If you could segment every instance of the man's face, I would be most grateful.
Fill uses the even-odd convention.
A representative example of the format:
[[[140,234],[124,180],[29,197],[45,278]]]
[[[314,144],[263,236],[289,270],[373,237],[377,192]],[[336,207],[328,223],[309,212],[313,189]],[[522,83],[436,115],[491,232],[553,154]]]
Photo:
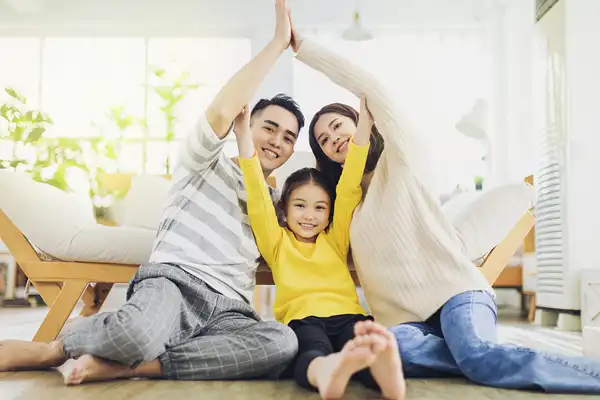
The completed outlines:
[[[263,171],[269,174],[287,161],[293,153],[295,144],[298,137],[298,122],[294,114],[279,106],[272,105],[256,113],[251,120],[251,127],[255,148]]]

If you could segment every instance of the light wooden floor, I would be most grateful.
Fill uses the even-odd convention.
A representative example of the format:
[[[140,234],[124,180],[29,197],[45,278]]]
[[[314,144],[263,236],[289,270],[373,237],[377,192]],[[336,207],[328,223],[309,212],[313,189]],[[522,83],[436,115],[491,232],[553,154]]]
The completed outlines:
[[[53,371],[41,372],[0,373],[0,400],[58,399],[62,400],[81,399],[103,399],[107,400],[136,399],[150,400],[155,399],[225,399],[229,400],[242,399],[257,399],[276,398],[280,400],[303,398],[319,399],[318,395],[297,388],[292,381],[278,382],[265,381],[243,382],[177,382],[142,380],[89,384],[78,387],[64,387],[59,372]],[[461,379],[408,380],[408,399],[500,399],[505,396],[513,400],[543,398],[543,394],[526,392],[501,390],[477,386]],[[514,312],[504,319],[508,322],[501,326],[500,333],[504,341],[511,341],[520,344],[527,340],[535,342],[548,349],[573,354],[581,354],[581,340],[578,334],[560,333],[531,327],[515,319]],[[0,340],[9,338],[30,339],[45,312],[45,308],[29,309],[0,309]],[[358,384],[352,384],[345,399],[372,399],[379,398],[376,394],[363,388]],[[574,396],[552,396],[553,399],[572,399]]]

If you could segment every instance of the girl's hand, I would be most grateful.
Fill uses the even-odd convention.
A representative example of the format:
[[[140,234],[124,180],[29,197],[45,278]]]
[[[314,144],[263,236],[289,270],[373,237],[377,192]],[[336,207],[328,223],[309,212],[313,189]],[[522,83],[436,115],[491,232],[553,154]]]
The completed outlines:
[[[248,159],[254,157],[255,150],[252,133],[250,129],[250,113],[247,106],[245,106],[235,119],[234,122],[233,130],[236,136],[239,154],[240,158]]]
[[[369,142],[371,132],[374,122],[373,116],[368,108],[367,103],[366,97],[363,95],[361,95],[360,100],[360,107],[359,120],[357,125],[357,129],[356,133],[354,137],[354,143],[359,146],[367,145]]]
[[[235,135],[239,138],[241,136],[251,135],[250,126],[250,118],[248,108],[248,106],[244,106],[242,110],[234,120],[233,130]]]

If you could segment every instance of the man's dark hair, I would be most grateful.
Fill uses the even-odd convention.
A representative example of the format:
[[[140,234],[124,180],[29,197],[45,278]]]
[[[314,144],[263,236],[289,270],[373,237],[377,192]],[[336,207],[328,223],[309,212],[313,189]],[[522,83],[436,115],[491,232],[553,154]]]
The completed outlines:
[[[260,112],[266,108],[273,105],[281,107],[293,114],[296,118],[298,123],[298,132],[302,129],[305,123],[305,119],[302,113],[298,104],[289,96],[280,93],[270,99],[260,99],[251,111],[251,117]]]

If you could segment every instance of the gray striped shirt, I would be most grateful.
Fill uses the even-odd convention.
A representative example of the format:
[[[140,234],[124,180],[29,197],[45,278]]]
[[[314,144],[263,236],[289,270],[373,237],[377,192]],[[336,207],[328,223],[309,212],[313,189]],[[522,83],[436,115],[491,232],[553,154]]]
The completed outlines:
[[[173,177],[173,186],[160,223],[150,262],[176,264],[189,273],[202,279],[214,289],[226,296],[247,302],[251,301],[255,283],[255,274],[260,255],[249,222],[246,203],[246,193],[241,172],[238,166],[223,154],[224,141],[218,138],[203,115],[181,148],[179,164]]]

